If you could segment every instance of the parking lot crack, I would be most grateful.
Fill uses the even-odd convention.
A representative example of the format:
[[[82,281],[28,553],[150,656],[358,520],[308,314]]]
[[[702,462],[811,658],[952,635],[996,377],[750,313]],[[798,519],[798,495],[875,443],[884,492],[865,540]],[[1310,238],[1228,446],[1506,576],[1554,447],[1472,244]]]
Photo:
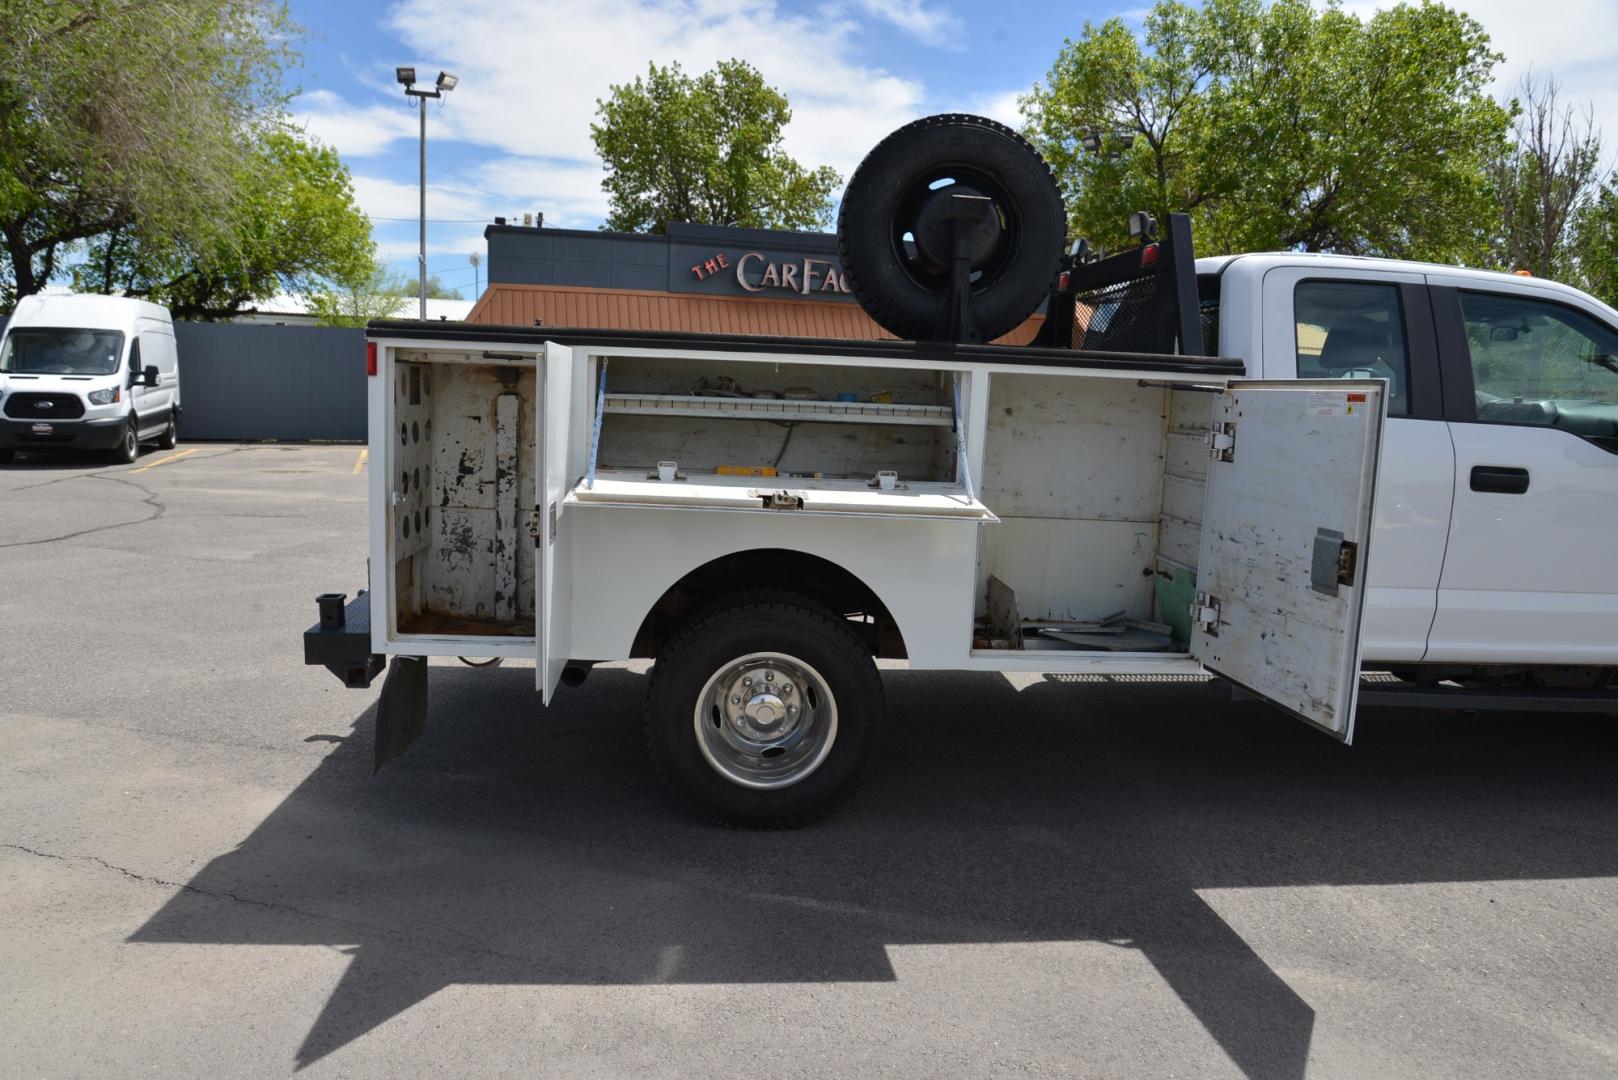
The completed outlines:
[[[344,918],[292,905],[246,897],[233,892],[204,889],[194,885],[143,874],[92,855],[54,853],[14,843],[0,843],[0,850],[13,850],[33,857],[69,864],[86,864],[106,870],[143,884],[170,889],[210,899],[244,905],[306,919],[348,927],[358,941],[373,943],[380,937],[394,937],[413,943],[421,942],[418,934],[410,932],[406,927],[429,928],[460,940],[447,941],[440,937],[432,943],[442,948],[465,951],[508,962],[532,963],[536,958],[496,950],[478,939],[441,923],[420,921],[389,926]]]
[[[143,524],[159,519],[165,514],[167,508],[158,493],[138,483],[119,476],[102,473],[88,474],[86,478],[107,480],[131,487],[144,494],[141,503],[150,507],[152,512],[143,518],[80,530],[57,536],[33,540],[0,544],[0,549],[45,545],[101,532]]]

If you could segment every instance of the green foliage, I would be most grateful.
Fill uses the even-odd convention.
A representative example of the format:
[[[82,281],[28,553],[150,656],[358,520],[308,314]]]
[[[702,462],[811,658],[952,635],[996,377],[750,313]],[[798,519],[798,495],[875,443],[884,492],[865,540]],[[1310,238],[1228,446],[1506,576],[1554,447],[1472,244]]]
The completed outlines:
[[[1614,307],[1618,307],[1618,175],[1609,175],[1599,192],[1576,212],[1573,223],[1571,248],[1574,256],[1574,283]]]
[[[664,68],[651,63],[646,78],[612,88],[609,99],[597,102],[600,122],[590,127],[596,149],[611,174],[602,184],[611,201],[605,229],[664,233],[669,223],[679,221],[764,228],[801,229],[826,226],[831,219],[831,196],[842,180],[829,166],[808,170],[782,151],[780,133],[792,115],[786,97],[765,83],[760,73],[742,60],[730,60],[694,79],[684,74],[677,63]]]
[[[193,245],[236,212],[242,138],[284,105],[281,72],[289,57],[286,41],[290,26],[278,0],[166,0],[161,5],[132,0],[0,0],[0,210],[0,301],[34,292],[57,271],[63,251],[94,236],[135,227],[147,241],[160,237]]]
[[[1333,4],[1318,9],[1308,0],[1209,0],[1203,7],[1158,0],[1146,18],[1140,40],[1118,18],[1086,27],[1077,41],[1068,40],[1044,82],[1021,100],[1027,133],[1052,164],[1069,205],[1074,232],[1112,248],[1125,244],[1124,220],[1132,210],[1192,213],[1201,253],[1296,249],[1460,261],[1482,258],[1495,213],[1485,165],[1502,142],[1509,118],[1484,92],[1497,57],[1477,21],[1436,4],[1400,5],[1362,20]],[[1101,135],[1100,152],[1087,151],[1080,142],[1088,132]]]
[[[284,130],[266,130],[251,145],[242,147],[230,182],[234,191],[231,212],[219,222],[199,222],[184,231],[151,231],[141,221],[113,228],[90,242],[87,260],[73,268],[75,286],[85,291],[119,292],[164,303],[178,319],[223,319],[276,292],[313,293],[326,281],[366,280],[373,268],[370,223],[354,204],[350,175],[333,150],[311,144]]]
[[[411,317],[415,312],[417,284],[401,275],[392,273],[381,263],[373,261],[363,273],[332,280],[310,294],[310,309],[322,325],[361,327],[373,319]]]

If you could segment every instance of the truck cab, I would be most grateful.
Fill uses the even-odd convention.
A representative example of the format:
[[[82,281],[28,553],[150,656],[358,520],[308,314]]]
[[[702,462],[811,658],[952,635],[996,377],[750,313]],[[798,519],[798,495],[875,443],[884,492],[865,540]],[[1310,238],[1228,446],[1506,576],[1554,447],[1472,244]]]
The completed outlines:
[[[77,295],[36,295],[20,299],[0,341],[0,461],[9,461],[19,451],[103,450],[122,462],[134,462],[143,442],[155,440],[166,449],[176,445],[180,398],[177,350],[169,311],[158,304],[124,297]]]
[[[1364,625],[1365,659],[1371,665],[1421,665],[1477,675],[1532,671],[1554,682],[1576,670],[1618,666],[1618,402],[1618,311],[1579,291],[1547,280],[1424,263],[1280,252],[1197,260],[1205,349],[1246,359],[1250,378],[1384,378],[1388,405]]]

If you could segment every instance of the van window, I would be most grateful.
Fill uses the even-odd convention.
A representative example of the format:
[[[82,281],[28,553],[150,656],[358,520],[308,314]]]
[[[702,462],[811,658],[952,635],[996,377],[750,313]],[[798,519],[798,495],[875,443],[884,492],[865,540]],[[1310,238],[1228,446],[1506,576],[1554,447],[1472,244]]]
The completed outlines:
[[[118,370],[124,338],[122,332],[68,328],[17,327],[10,331],[0,352],[0,372],[36,374],[93,375],[113,374]]]
[[[1392,284],[1335,280],[1301,281],[1295,288],[1294,303],[1297,374],[1298,378],[1380,378],[1388,380],[1388,415],[1399,416],[1409,415],[1409,367],[1403,316],[1398,287]]]

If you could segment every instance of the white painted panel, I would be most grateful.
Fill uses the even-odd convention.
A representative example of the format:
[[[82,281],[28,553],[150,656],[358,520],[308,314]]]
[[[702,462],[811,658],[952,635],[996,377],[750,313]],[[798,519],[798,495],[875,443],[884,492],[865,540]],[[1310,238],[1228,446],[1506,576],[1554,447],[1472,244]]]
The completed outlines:
[[[986,455],[980,491],[986,503],[1000,516],[1133,521],[1153,521],[1158,513],[1165,390],[1138,386],[1134,380],[1083,380],[1064,375],[1029,376],[996,374],[992,379],[987,420]]]
[[[1210,458],[1197,589],[1219,613],[1215,629],[1194,625],[1190,651],[1210,669],[1348,742],[1352,736],[1360,657],[1360,629],[1383,410],[1383,382],[1308,379],[1292,383],[1245,383],[1228,390],[1219,397],[1216,422],[1229,426],[1234,442],[1230,461]],[[1323,591],[1311,582],[1320,530],[1332,530],[1357,547],[1357,570],[1348,584],[1326,583]]]
[[[1152,618],[1152,583],[1150,575],[1156,529],[1155,522],[1137,522],[1009,518],[981,531],[977,597],[981,609],[989,574],[999,578],[1014,588],[1019,612],[1026,619],[1076,620],[1097,618],[1121,610],[1136,618]]]
[[[540,552],[538,626],[540,641],[536,675],[545,705],[549,703],[571,654],[570,612],[575,602],[574,583],[560,545],[567,530],[562,529],[563,503],[567,491],[577,480],[577,454],[572,448],[576,404],[575,385],[586,377],[575,369],[573,350],[548,341],[544,346],[541,408],[535,411],[541,426],[536,441],[540,447],[540,475],[543,481],[538,500],[538,548]]]
[[[844,568],[867,584],[890,611],[906,643],[912,668],[955,668],[966,666],[972,633],[972,578],[976,530],[959,522],[909,518],[851,518],[795,514],[718,513],[694,509],[601,507],[579,503],[569,507],[570,540],[565,555],[574,585],[570,632],[574,659],[607,661],[626,658],[642,620],[665,591],[692,570],[726,554],[757,549],[784,549],[814,554]]]
[[[699,476],[665,482],[647,473],[600,469],[593,487],[577,486],[567,497],[568,505],[642,506],[734,511],[795,516],[914,516],[991,522],[994,516],[979,502],[951,485],[904,484],[886,492],[858,481],[788,479],[729,476]],[[802,502],[796,509],[766,509],[764,498],[780,492]]]

